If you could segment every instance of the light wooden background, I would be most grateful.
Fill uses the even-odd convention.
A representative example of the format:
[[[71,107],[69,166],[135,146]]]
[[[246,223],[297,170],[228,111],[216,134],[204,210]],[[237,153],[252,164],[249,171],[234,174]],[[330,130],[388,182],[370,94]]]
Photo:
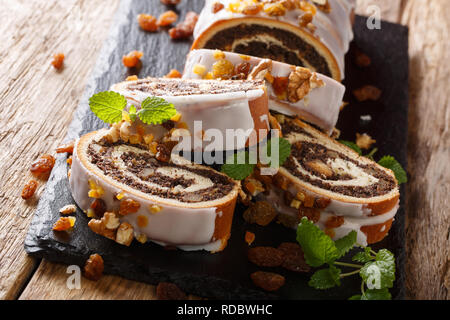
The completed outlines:
[[[26,202],[20,198],[21,188],[29,177],[27,171],[31,162],[42,153],[53,151],[65,136],[67,129],[84,88],[87,77],[96,60],[101,45],[106,36],[119,0],[0,0],[0,299],[155,299],[155,287],[106,275],[98,283],[82,279],[82,290],[68,290],[66,286],[66,266],[43,261],[39,263],[25,254],[23,243],[37,200]],[[450,295],[444,283],[450,288],[449,238],[450,150],[450,110],[449,106],[450,50],[450,0],[358,0],[358,13],[365,14],[368,6],[374,4],[382,8],[382,19],[407,25],[410,29],[410,116],[408,154],[410,180],[408,186],[409,200],[407,204],[407,297],[414,299],[449,299]],[[66,54],[65,68],[62,73],[55,72],[49,63],[53,54],[60,51]]]

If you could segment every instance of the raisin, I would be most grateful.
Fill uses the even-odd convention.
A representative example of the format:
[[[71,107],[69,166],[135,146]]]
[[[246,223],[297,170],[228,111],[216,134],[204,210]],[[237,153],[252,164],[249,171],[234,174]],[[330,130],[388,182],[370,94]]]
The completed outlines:
[[[238,64],[235,68],[233,77],[230,79],[235,80],[243,80],[247,79],[248,75],[250,71],[251,66],[248,62],[245,62]]]
[[[333,215],[328,218],[325,223],[325,227],[329,229],[337,228],[344,224],[344,218],[341,216],[335,216]]]
[[[39,158],[39,159],[32,163],[30,171],[36,176],[39,176],[49,174],[53,168],[55,163],[55,159],[54,157],[50,155],[44,154],[44,155]]]
[[[259,266],[264,267],[274,267],[281,266],[284,260],[284,253],[276,248],[270,247],[255,247],[249,249],[248,253],[248,257],[249,261]]]
[[[172,39],[186,39],[192,36],[195,26],[198,20],[198,16],[197,13],[193,12],[188,12],[184,21],[180,23],[175,27],[169,30],[169,34]]]
[[[166,121],[162,123],[162,125],[165,129],[169,131],[173,129],[175,127],[176,123],[174,121],[168,120],[170,121]]]
[[[131,199],[126,199],[120,202],[119,214],[124,216],[129,214],[136,213],[140,208],[140,203],[135,201]]]
[[[161,300],[186,300],[187,296],[179,287],[172,283],[164,282],[160,282],[162,283],[159,283],[156,289],[156,294],[158,299]]]
[[[216,13],[220,11],[224,8],[224,4],[223,4],[219,2],[215,2],[212,7],[212,13]]]
[[[181,0],[160,0],[162,4],[170,6],[173,6],[179,4]]]
[[[103,216],[106,211],[106,203],[101,199],[95,199],[92,203],[90,207],[94,212],[96,216],[100,218],[103,217]]]
[[[34,180],[30,180],[24,187],[21,194],[22,199],[26,200],[31,198],[35,193],[37,189],[38,185],[38,182]]]
[[[364,86],[364,87],[357,89],[352,92],[355,97],[359,102],[363,102],[369,100],[376,101],[381,97],[382,91],[376,87],[369,85]]]
[[[71,142],[60,146],[56,149],[57,154],[58,153],[66,153],[73,154],[74,146],[74,141]]]
[[[178,70],[174,69],[172,69],[169,73],[164,76],[166,78],[181,78],[182,76],[182,75]]]
[[[146,14],[139,14],[137,18],[140,28],[146,31],[150,32],[154,32],[158,30],[157,20],[154,16]]]
[[[155,156],[158,161],[165,162],[169,162],[171,158],[171,152],[167,146],[163,144],[158,144],[158,146],[156,148],[157,151],[156,156]]]
[[[133,51],[128,54],[129,55],[123,56],[123,63],[125,67],[129,68],[133,68],[137,66],[138,66],[139,62],[143,55],[143,52],[137,51]]]
[[[274,220],[277,215],[277,213],[274,208],[269,202],[265,201],[258,201],[251,204],[251,206],[244,212],[243,216],[245,221],[249,223],[255,223],[261,226],[266,226]]]
[[[178,16],[174,11],[170,10],[161,14],[158,19],[157,24],[159,26],[165,27],[170,25],[177,21],[178,17]]]
[[[261,288],[266,291],[270,292],[279,290],[285,283],[285,278],[282,276],[278,274],[270,272],[257,271],[257,272],[252,273],[250,277],[255,285]]]
[[[74,226],[76,219],[75,217],[60,217],[55,223],[53,226],[53,230],[56,231],[65,231],[69,230]]]
[[[55,69],[59,70],[62,69],[64,63],[65,55],[61,53],[59,53],[54,55],[53,60],[51,63]]]
[[[84,276],[88,279],[93,281],[97,281],[102,277],[104,269],[104,262],[102,258],[99,254],[92,254],[86,262],[85,266],[84,267]]]
[[[284,260],[282,264],[282,267],[288,270],[296,272],[309,272],[311,269],[309,265],[305,262],[304,255],[303,251],[299,244],[291,242],[286,242],[279,245],[278,249],[284,253]]]

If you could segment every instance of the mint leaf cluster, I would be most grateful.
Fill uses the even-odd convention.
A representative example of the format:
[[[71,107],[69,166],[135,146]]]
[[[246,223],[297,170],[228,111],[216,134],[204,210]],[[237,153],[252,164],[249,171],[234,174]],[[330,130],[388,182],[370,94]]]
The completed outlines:
[[[283,165],[290,155],[291,153],[291,145],[287,139],[277,137],[279,138],[273,138],[265,144],[258,146],[262,149],[263,161],[269,166],[273,168],[277,168]],[[252,174],[257,163],[251,163],[250,158],[250,151],[240,151],[226,159],[225,163],[220,170],[235,180],[243,180]],[[271,155],[273,143],[278,145],[278,156],[273,156]]]
[[[110,91],[96,93],[89,100],[90,109],[98,118],[107,123],[111,124],[120,122],[127,115],[131,121],[135,121],[137,117],[145,124],[161,124],[175,116],[177,112],[174,105],[161,98],[155,97],[150,97],[144,100],[141,105],[139,112],[133,104],[126,112],[127,101],[125,97],[116,92]]]
[[[386,249],[382,249],[377,252],[373,251],[370,247],[364,247],[362,251],[357,253],[352,257],[352,261],[364,264],[355,264],[336,261],[349,253],[351,249],[362,246],[357,244],[357,234],[354,230],[341,239],[334,241],[311,221],[304,217],[301,221],[297,229],[297,240],[302,247],[304,252],[305,260],[312,268],[325,267],[315,272],[312,276],[309,282],[310,286],[317,289],[323,290],[335,287],[341,285],[341,279],[353,275],[359,274],[361,278],[361,295],[351,296],[350,300],[379,300],[392,299],[388,289],[393,287],[395,279],[395,258],[393,254]],[[344,274],[339,267],[352,268],[353,270]]]

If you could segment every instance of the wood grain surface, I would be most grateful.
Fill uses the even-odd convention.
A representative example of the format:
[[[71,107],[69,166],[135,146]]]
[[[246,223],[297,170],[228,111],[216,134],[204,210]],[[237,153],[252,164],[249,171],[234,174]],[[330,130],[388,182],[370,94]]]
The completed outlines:
[[[154,287],[107,275],[96,283],[82,279],[82,290],[68,290],[66,284],[68,275],[64,266],[43,261],[39,262],[27,257],[23,249],[23,241],[39,195],[26,203],[20,197],[20,189],[29,178],[27,171],[31,162],[44,152],[52,152],[64,137],[88,76],[112,22],[119,0],[0,0],[0,146],[0,220],[0,299],[155,299]],[[450,75],[450,65],[441,61],[449,61],[450,0],[358,0],[357,14],[371,14],[370,5],[377,5],[381,10],[381,17],[386,20],[408,25],[410,29],[410,120],[408,150],[409,172],[407,211],[407,297],[414,299],[449,299],[449,276],[450,220],[448,195],[450,191],[450,146],[449,131],[450,117],[448,80]],[[56,73],[50,64],[52,54],[60,51],[66,54],[65,70]],[[45,186],[42,181],[40,191]]]

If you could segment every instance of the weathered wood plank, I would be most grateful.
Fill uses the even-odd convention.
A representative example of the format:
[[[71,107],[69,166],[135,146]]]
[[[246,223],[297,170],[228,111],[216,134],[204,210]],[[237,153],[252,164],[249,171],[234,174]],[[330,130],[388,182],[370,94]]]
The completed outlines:
[[[20,197],[21,188],[29,178],[27,171],[31,162],[43,153],[52,152],[66,134],[67,128],[85,85],[85,79],[95,62],[97,54],[108,31],[118,0],[108,1],[108,6],[102,1],[69,0],[57,1],[0,0],[0,47],[0,179],[2,183],[0,191],[0,218],[2,222],[0,226],[0,299],[14,299],[35,267],[36,262],[25,254],[23,243],[26,232],[39,195],[33,200],[25,203]],[[58,51],[66,53],[65,69],[61,72],[55,72],[50,64],[51,58]],[[43,182],[38,190],[43,190]]]

